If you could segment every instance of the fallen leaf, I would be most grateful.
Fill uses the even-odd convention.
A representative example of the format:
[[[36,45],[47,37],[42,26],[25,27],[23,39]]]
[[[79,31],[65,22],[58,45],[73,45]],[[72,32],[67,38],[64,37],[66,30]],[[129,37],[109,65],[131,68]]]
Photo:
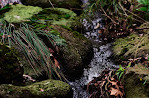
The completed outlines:
[[[60,66],[58,61],[54,58],[55,66],[60,69]]]
[[[44,91],[41,87],[40,90],[41,92],[45,92]]]
[[[120,90],[113,88],[111,88],[111,92],[110,95],[119,96],[117,95],[123,96],[123,94]]]

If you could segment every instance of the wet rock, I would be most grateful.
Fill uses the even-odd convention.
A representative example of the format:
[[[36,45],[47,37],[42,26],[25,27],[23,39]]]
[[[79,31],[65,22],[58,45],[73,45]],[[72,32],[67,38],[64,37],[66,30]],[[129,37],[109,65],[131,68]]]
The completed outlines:
[[[20,65],[19,60],[18,60],[16,51],[12,48],[8,48],[7,46],[0,44],[0,84],[3,83],[12,83],[16,80],[18,80],[22,79],[23,73],[23,69]]]
[[[31,19],[32,15],[36,14],[43,9],[39,7],[27,6],[25,6],[21,4],[16,4],[18,5],[13,5],[11,6],[11,10],[10,10],[4,14],[4,18],[6,21],[16,23],[17,22],[18,23],[19,22],[28,21],[30,17]]]
[[[31,19],[32,20],[34,20],[30,23],[37,27],[38,25],[38,30],[39,28],[42,29],[46,27],[44,26],[51,24],[64,25],[69,27],[71,26],[74,21],[75,23],[74,19],[77,15],[73,11],[63,8],[53,8],[55,9],[51,8],[46,8],[44,9],[37,14],[33,15]],[[41,23],[41,25],[39,25],[37,24]],[[33,22],[36,21],[35,23]]]
[[[120,38],[115,41],[113,45],[114,45],[113,47],[114,57],[118,59],[124,60],[129,58],[140,57],[140,56],[145,57],[147,53],[148,55],[149,53],[149,42],[148,44],[149,40],[149,35],[147,34],[142,35],[144,36],[140,36],[136,34],[132,34],[130,35],[125,38]]]
[[[0,85],[0,98],[72,98],[72,91],[71,86],[64,82],[56,80],[47,80],[39,82],[38,82],[31,85],[25,86],[16,86],[9,84],[4,84]]]
[[[26,5],[38,6],[46,8],[44,7],[52,7],[51,3],[52,3],[54,7],[67,8],[81,8],[82,3],[81,0],[21,0],[22,3]]]
[[[144,65],[138,64],[137,63],[134,67],[130,67],[126,72],[126,76],[125,74],[123,81],[125,85],[125,90],[126,98],[149,98],[149,88],[148,90],[149,86],[149,72],[148,67],[147,69]]]
[[[75,76],[77,76],[80,72],[81,73],[84,67],[87,66],[92,58],[93,54],[93,48],[91,42],[81,34],[80,33],[75,31],[71,31],[71,29],[66,27],[67,26],[53,26],[53,28],[59,32],[60,32],[60,36],[66,40],[67,46],[63,47],[60,47],[61,56],[62,60],[62,64],[65,69],[66,72],[64,72],[68,75]],[[77,72],[78,74],[76,74]]]

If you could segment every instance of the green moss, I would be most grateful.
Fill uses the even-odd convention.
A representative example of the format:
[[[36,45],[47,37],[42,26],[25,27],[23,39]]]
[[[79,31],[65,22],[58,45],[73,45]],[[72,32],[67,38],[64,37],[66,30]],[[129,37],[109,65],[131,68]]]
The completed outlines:
[[[125,38],[121,38],[116,40],[114,43],[114,45],[113,50],[115,55],[118,56],[122,56],[128,58],[137,56],[137,57],[141,56],[145,56],[148,52],[149,54],[149,45],[148,41],[149,43],[149,38],[147,37],[149,37],[146,33],[144,36],[139,36],[136,34],[131,34],[131,35]]]
[[[27,6],[19,4],[15,5],[10,6],[13,8],[10,10],[11,11],[5,13],[4,15],[4,19],[8,21],[9,22],[20,22],[25,21],[30,18],[35,14],[36,14],[40,11],[42,11],[42,8],[39,7]]]
[[[31,85],[25,86],[21,86],[5,85],[0,85],[0,90],[1,88],[0,95],[0,96],[4,96],[8,93],[6,92],[9,92],[7,96],[10,96],[7,98],[16,98],[16,96],[20,98],[20,97],[23,98],[32,98],[30,97],[43,98],[47,97],[50,98],[48,97],[52,98],[50,97],[54,98],[52,97],[61,98],[65,98],[69,96],[67,95],[71,93],[71,88],[68,84],[61,81],[55,80],[46,80],[44,81],[38,82]]]
[[[7,46],[0,44],[0,69],[1,69],[0,73],[1,79],[0,78],[0,83],[10,83],[14,80],[18,78],[18,80],[21,76],[22,78],[23,70],[21,68],[19,61],[17,57],[17,51],[16,53],[15,49],[7,47]]]
[[[87,39],[84,35],[76,31],[73,31],[70,27],[63,25],[61,25],[61,27],[67,30],[72,32],[74,37],[77,38],[86,40],[84,39]]]
[[[144,84],[144,82],[149,73],[149,69],[147,69],[144,65],[140,64],[136,64],[134,67],[130,67],[130,68],[126,70],[126,74],[124,76],[123,81],[125,84],[125,90],[126,98],[142,98],[140,97],[144,98],[148,98],[149,96],[149,91],[148,87],[149,89],[149,84]],[[148,82],[148,79],[147,80]]]
[[[44,9],[39,13],[33,16],[31,19],[33,21],[40,23],[55,24],[60,25],[71,26],[71,23],[75,21],[72,20],[75,18],[76,14],[72,11],[67,9],[61,8],[53,8],[55,9],[51,8],[47,8],[45,9]]]

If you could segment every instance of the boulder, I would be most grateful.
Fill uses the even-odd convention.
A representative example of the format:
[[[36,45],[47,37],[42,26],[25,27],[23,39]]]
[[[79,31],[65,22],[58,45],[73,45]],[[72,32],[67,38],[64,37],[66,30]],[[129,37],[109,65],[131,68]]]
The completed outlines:
[[[16,4],[18,5],[11,5],[11,9],[7,12],[5,13],[3,19],[9,22],[18,23],[19,22],[28,21],[32,16],[32,15],[36,14],[42,10],[42,8],[38,7],[29,6],[25,6],[21,4]]]
[[[81,8],[82,3],[81,0],[21,0],[22,3],[26,5],[38,6],[46,8],[44,7],[52,7],[52,4],[54,7],[65,8],[73,8],[71,9],[75,8],[73,9],[77,8],[75,9],[80,8]]]
[[[19,62],[18,57],[17,59],[17,54],[15,50],[15,49],[7,47],[7,46],[0,44],[0,84],[3,83],[14,83],[15,80],[19,80],[22,79],[23,73],[23,68],[19,65],[21,65]]]
[[[25,22],[31,25],[37,30],[42,30],[47,32],[51,38],[56,44],[59,47],[60,51],[59,57],[61,57],[62,67],[63,65],[66,74],[71,75],[77,75],[74,73],[78,72],[78,75],[81,71],[82,72],[83,67],[87,66],[91,59],[93,55],[93,50],[91,42],[81,34],[78,32],[74,31],[69,27],[72,27],[72,24],[75,22],[74,19],[76,16],[76,14],[72,11],[67,9],[61,8],[47,8],[43,9],[38,7],[29,6],[26,6],[18,4],[11,7],[13,8],[11,12],[11,9],[8,13],[5,13],[5,15],[4,19],[8,21],[9,22],[14,22],[16,23],[21,22]],[[48,39],[45,38],[47,37],[39,34],[37,35],[45,42],[48,47],[52,47],[51,42],[48,42]],[[28,13],[29,15],[29,17],[25,16],[24,15],[23,13],[25,9],[27,9],[29,7],[28,12],[25,12],[26,14]],[[30,13],[29,10],[32,10],[30,9],[35,9],[34,12]],[[14,7],[18,7],[19,9],[18,11],[13,9],[18,9]],[[12,14],[10,15],[8,15],[12,12],[15,12]],[[15,16],[20,16],[17,18],[13,16]],[[6,18],[8,17],[13,17],[11,18]],[[30,19],[32,21],[27,21]],[[17,14],[13,15],[15,13]],[[14,19],[15,21],[12,20]]]
[[[120,38],[116,40],[113,44],[113,47],[114,57],[117,59],[125,60],[129,58],[140,57],[140,56],[145,57],[147,53],[148,55],[149,53],[149,34],[148,36],[147,32],[142,36],[137,35],[139,34],[131,34],[125,38]]]
[[[63,47],[64,46],[61,46],[59,47],[60,51],[60,55],[62,59],[61,58],[62,64],[62,65],[65,69],[66,72],[64,72],[68,75],[77,76],[80,72],[81,73],[84,67],[87,67],[92,58],[93,54],[93,48],[91,43],[88,39],[78,32],[74,31],[69,28],[65,26],[59,26],[53,25],[52,27],[60,33],[59,35],[66,41],[67,45]],[[77,72],[78,74],[76,74]]]
[[[0,85],[0,98],[72,98],[72,91],[71,86],[64,82],[56,80],[47,80],[39,82],[38,82],[31,85],[25,86],[16,86],[9,84],[4,84]]]
[[[125,92],[126,98],[149,98],[149,69],[143,65],[141,64],[137,64],[133,67],[130,67],[126,72],[126,74],[123,79],[123,81],[125,85],[124,84],[125,90]]]
[[[77,15],[73,11],[63,8],[53,8],[55,9],[51,8],[46,8],[44,9],[37,14],[33,15],[31,19],[32,20],[31,23],[32,25],[37,26],[39,27],[37,28],[44,29],[41,27],[46,27],[43,25],[55,24],[60,25],[64,25],[70,27],[72,23],[76,22],[74,20]],[[41,24],[40,26],[38,25],[40,22]]]

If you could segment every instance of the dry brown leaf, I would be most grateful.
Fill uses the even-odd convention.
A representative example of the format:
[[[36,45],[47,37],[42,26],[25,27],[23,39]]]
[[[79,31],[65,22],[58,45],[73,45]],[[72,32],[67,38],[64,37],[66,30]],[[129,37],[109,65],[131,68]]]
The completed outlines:
[[[112,82],[109,82],[113,85],[117,85],[117,82],[110,81]]]
[[[58,61],[54,58],[55,66],[60,69],[60,66]]]
[[[94,83],[94,84],[97,88],[98,84],[98,83]]]
[[[120,90],[113,88],[111,88],[111,92],[110,95],[119,96],[117,95],[123,96],[123,94]]]
[[[98,33],[101,34],[102,32],[102,30],[98,30]]]

